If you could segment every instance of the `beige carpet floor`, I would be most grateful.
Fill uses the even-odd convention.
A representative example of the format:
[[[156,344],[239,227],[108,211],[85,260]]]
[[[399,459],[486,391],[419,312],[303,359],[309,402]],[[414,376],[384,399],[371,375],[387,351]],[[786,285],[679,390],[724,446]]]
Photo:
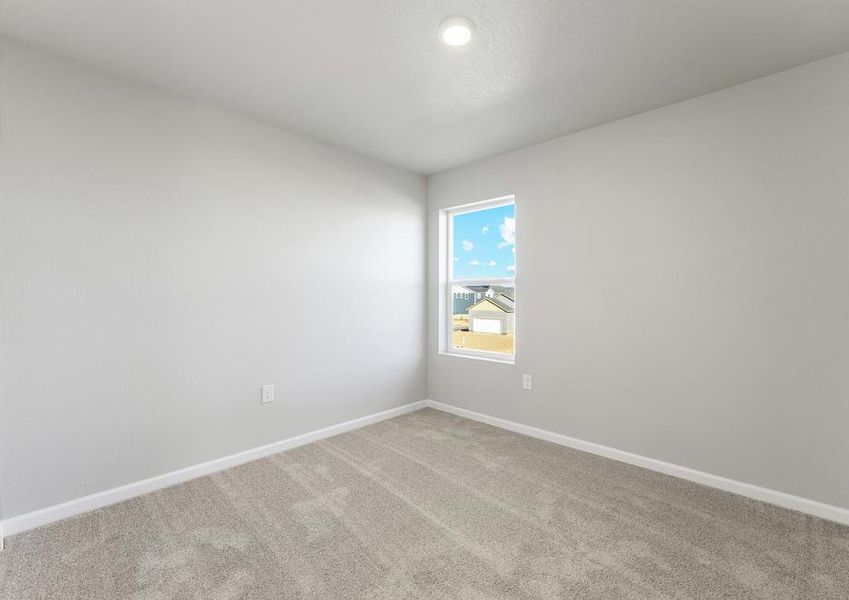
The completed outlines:
[[[0,593],[4,600],[101,598],[116,599],[390,599],[427,598],[476,599],[515,598],[624,599],[849,599],[849,528],[428,409],[361,429],[9,538],[0,559]]]

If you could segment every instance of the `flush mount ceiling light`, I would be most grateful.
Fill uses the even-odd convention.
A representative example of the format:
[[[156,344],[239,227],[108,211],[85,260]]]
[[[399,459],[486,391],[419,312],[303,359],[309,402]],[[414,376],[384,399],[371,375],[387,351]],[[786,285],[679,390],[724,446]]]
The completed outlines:
[[[468,44],[472,37],[474,29],[474,25],[469,19],[462,17],[457,17],[446,20],[442,23],[439,29],[440,39],[447,45],[456,47]]]

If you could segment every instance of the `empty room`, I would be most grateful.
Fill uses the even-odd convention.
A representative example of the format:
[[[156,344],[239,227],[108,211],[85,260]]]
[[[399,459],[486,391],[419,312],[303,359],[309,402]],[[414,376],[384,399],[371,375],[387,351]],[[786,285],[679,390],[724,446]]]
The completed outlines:
[[[849,0],[126,0],[0,0],[0,600],[495,600],[849,600]]]

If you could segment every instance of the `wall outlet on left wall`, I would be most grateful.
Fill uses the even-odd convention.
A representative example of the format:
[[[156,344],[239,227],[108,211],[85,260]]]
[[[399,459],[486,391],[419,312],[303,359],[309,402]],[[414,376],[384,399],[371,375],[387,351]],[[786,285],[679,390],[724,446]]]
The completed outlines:
[[[262,386],[262,390],[261,403],[269,403],[274,401],[274,384],[266,384]]]

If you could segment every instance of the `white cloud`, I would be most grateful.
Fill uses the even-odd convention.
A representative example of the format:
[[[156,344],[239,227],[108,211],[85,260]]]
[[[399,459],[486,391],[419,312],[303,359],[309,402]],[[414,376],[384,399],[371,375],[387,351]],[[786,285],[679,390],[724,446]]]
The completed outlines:
[[[454,260],[455,262],[459,260],[460,259],[456,256],[454,256]]]
[[[469,265],[474,266],[479,266],[480,264],[480,262],[476,259],[474,259],[468,263]]]
[[[490,226],[488,225],[484,225],[481,230],[482,234],[486,234],[489,232]]]
[[[487,266],[496,266],[496,261],[492,260],[489,261],[484,264]]]
[[[506,268],[507,271],[511,272],[515,272],[515,265],[508,265]]]
[[[463,240],[461,243],[463,250],[467,251],[471,251],[474,247],[474,243],[468,240]]]
[[[503,241],[498,244],[499,249],[508,246],[515,246],[515,219],[510,217],[504,217],[503,223],[498,227]]]

